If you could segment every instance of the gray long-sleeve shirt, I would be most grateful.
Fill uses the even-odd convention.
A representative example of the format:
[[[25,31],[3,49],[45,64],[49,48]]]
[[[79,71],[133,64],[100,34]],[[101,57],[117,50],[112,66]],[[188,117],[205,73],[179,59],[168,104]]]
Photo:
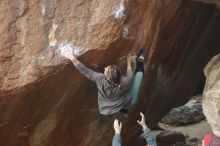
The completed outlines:
[[[108,89],[104,88],[105,81],[105,77],[103,73],[99,73],[92,70],[88,68],[84,65],[81,63],[78,64],[74,66],[84,75],[89,79],[96,83],[98,90],[98,104],[100,113],[106,115],[115,113],[119,111],[120,109],[128,107],[131,103],[131,96],[127,91],[131,82],[133,78],[133,73],[132,69],[129,69],[126,76],[122,76],[121,79],[120,88],[115,87],[113,88]]]
[[[148,144],[151,146],[157,146],[157,144],[154,137],[151,132],[149,128],[145,128],[147,129],[143,130],[143,132],[141,136],[147,141],[147,145]],[[120,134],[115,133],[115,134],[112,141],[112,146],[121,146],[121,139]]]

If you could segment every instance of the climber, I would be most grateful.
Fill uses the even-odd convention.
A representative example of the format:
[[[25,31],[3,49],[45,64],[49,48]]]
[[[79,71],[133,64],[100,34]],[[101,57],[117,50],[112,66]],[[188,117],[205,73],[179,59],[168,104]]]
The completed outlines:
[[[121,72],[119,68],[117,66],[113,65],[108,66],[104,68],[104,73],[105,74],[96,72],[90,69],[85,66],[80,62],[77,59],[73,54],[73,52],[72,48],[67,48],[69,49],[61,50],[61,55],[71,60],[75,67],[83,74],[89,79],[96,83],[98,90],[98,104],[100,113],[105,115],[112,114],[118,112],[127,113],[127,110],[130,106],[135,104],[137,100],[140,84],[143,76],[144,70],[144,65],[143,65],[145,49],[141,49],[137,56],[136,61],[136,67],[135,71],[136,73],[134,79],[133,78],[133,71],[131,65],[131,56],[130,54],[127,58],[127,75],[125,76],[121,76]]]
[[[136,120],[138,121],[137,122],[141,127],[142,125],[143,134],[142,132],[141,137],[143,137],[146,141],[148,145],[146,146],[157,146],[157,144],[154,137],[153,136],[150,130],[147,126],[145,122],[145,118],[143,113],[141,113],[140,112],[141,118],[142,116],[141,121]],[[121,139],[120,135],[122,127],[122,123],[118,123],[120,122],[116,119],[114,122],[113,126],[115,131],[115,135],[113,136],[112,145],[113,146],[121,146]]]

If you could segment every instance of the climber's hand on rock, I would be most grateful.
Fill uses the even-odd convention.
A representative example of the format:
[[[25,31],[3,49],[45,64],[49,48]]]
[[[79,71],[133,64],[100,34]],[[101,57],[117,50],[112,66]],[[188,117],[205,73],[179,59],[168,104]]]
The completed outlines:
[[[114,123],[114,127],[115,133],[120,134],[121,132],[122,127],[122,123],[117,120],[119,119],[115,119]]]
[[[60,49],[60,54],[70,60],[71,60],[74,65],[80,64],[79,63],[79,62],[77,58],[73,55],[73,49],[70,47],[63,47],[58,49]]]
[[[76,58],[74,57],[72,48],[62,48],[60,51],[61,55],[62,55],[68,59],[72,60]]]
[[[131,63],[131,55],[130,53],[127,57],[127,62],[130,63]]]
[[[127,70],[128,70],[132,69],[131,64],[131,59],[132,61],[130,53],[127,57]]]
[[[143,113],[141,111],[140,113],[141,117],[142,117],[141,121],[137,120],[138,123],[142,126],[144,130],[148,127],[147,126],[145,122],[145,117]]]

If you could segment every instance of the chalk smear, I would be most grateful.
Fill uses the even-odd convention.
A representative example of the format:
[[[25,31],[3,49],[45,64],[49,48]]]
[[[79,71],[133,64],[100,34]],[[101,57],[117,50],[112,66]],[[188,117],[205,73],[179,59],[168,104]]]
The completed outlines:
[[[128,39],[129,29],[129,25],[128,24],[123,27],[123,32],[122,36],[126,39]]]
[[[43,16],[45,13],[45,6],[46,5],[42,4],[40,6],[41,8],[41,12]]]
[[[55,37],[55,32],[58,26],[59,25],[53,24],[52,25],[52,26],[49,31],[49,36],[48,37],[49,41],[49,45],[52,46],[56,46],[57,42],[57,41]]]
[[[87,49],[84,48],[77,45],[76,44],[76,43],[65,41],[63,42],[61,42],[58,46],[58,48],[57,53],[65,57],[66,52],[69,51],[75,56],[79,56],[83,54]]]
[[[123,3],[120,3],[119,5],[113,8],[113,15],[114,15],[116,19],[121,19],[124,15],[124,7]]]

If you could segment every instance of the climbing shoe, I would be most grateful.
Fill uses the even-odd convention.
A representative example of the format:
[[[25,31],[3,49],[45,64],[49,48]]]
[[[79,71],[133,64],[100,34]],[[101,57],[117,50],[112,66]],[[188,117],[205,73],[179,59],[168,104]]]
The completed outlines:
[[[145,53],[145,49],[144,48],[140,49],[140,50],[137,55],[137,60],[135,61],[139,62],[143,62],[144,60]]]

